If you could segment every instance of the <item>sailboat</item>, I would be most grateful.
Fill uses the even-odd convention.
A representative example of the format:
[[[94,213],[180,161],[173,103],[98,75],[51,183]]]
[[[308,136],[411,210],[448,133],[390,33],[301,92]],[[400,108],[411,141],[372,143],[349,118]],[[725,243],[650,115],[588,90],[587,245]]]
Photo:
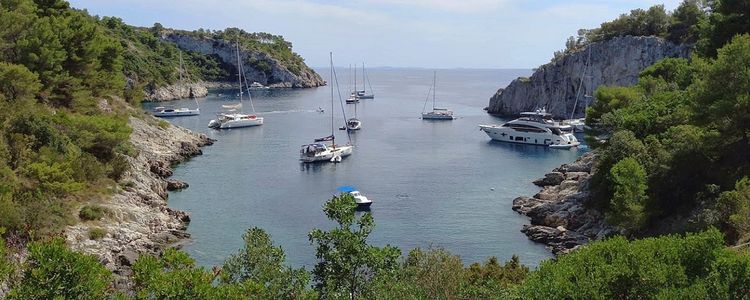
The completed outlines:
[[[240,128],[243,127],[258,126],[263,124],[263,117],[259,117],[255,115],[255,111],[249,88],[248,88],[247,92],[250,102],[253,114],[244,114],[243,109],[243,80],[244,68],[240,56],[239,41],[237,45],[238,81],[239,87],[239,103],[232,105],[222,105],[222,107],[231,111],[235,111],[239,109],[241,113],[220,113],[217,115],[217,119],[211,120],[208,125],[209,128],[220,129]]]
[[[453,112],[446,108],[438,108],[435,106],[436,102],[436,71],[434,71],[433,84],[432,88],[428,92],[428,96],[423,107],[422,118],[424,120],[454,120]],[[426,112],[424,110],[427,104],[429,97],[430,91],[432,91],[432,101],[433,99],[432,111]]]
[[[346,124],[346,129],[352,131],[361,129],[362,123],[358,118],[357,113],[357,105],[355,102],[354,108],[355,114],[353,118],[351,118],[347,119]]]
[[[347,104],[351,104],[358,103],[359,101],[359,99],[357,95],[356,78],[356,65],[354,68],[354,81],[353,79],[354,85],[354,89],[350,94],[346,101]],[[350,66],[350,73],[351,71],[351,64]],[[349,87],[350,89],[351,87],[351,82]],[[351,81],[351,76],[350,79]]]
[[[300,155],[300,161],[307,163],[328,161],[333,162],[340,162],[342,158],[351,155],[353,151],[353,147],[351,144],[351,140],[345,145],[336,145],[335,141],[334,126],[334,115],[333,111],[334,107],[334,93],[333,84],[331,84],[331,135],[325,137],[314,139],[314,143],[303,145],[301,146]],[[330,52],[330,62],[331,66],[330,72],[332,81],[336,82],[337,88],[338,86],[333,65],[332,54]],[[328,146],[324,143],[329,141],[331,142]],[[341,96],[339,90],[339,99],[341,102]],[[341,103],[342,111],[343,113],[343,103]]]
[[[588,53],[586,62],[583,69],[576,93],[576,96],[572,112],[571,113],[570,119],[564,120],[563,119],[563,123],[571,126],[574,132],[584,132],[586,127],[585,122],[585,118],[574,118],[577,110],[580,96],[583,89],[583,83],[585,78],[593,79],[593,76],[586,74],[590,67],[591,53],[590,46],[587,50]],[[584,111],[590,102],[589,100],[594,96],[588,95],[584,92],[583,98],[586,99],[584,107]]]
[[[182,108],[176,108],[168,106],[163,106],[155,107],[152,112],[154,116],[161,117],[169,117],[192,116],[199,115],[200,113],[199,104],[196,98],[196,109]],[[184,70],[182,55],[181,50],[179,53],[179,79],[180,89],[182,90],[185,86],[183,74]]]
[[[369,77],[366,75],[364,63],[362,65],[362,79],[363,81],[362,86],[362,90],[356,91],[356,97],[359,99],[374,99],[374,93],[372,93],[372,87],[369,81]],[[370,87],[370,94],[367,94],[365,82],[365,79]]]

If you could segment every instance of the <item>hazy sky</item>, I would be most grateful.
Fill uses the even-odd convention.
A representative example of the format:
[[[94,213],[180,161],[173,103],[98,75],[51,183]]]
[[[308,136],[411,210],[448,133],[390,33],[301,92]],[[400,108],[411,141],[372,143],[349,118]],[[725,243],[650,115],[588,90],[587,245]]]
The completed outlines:
[[[567,37],[576,33],[578,28],[592,28],[634,8],[646,8],[652,5],[664,3],[667,9],[673,10],[681,0],[572,0],[568,1],[546,0],[535,1],[507,0],[237,0],[214,1],[194,0],[171,1],[161,0],[69,0],[74,7],[88,10],[91,14],[103,16],[118,16],[131,25],[150,26],[157,21],[167,27],[192,30],[200,28],[213,29],[237,27],[250,31],[263,31],[284,36],[311,67],[326,66],[328,62],[328,52],[332,50],[337,65],[364,62],[370,66],[449,68],[532,68],[549,61],[554,51],[563,48]]]

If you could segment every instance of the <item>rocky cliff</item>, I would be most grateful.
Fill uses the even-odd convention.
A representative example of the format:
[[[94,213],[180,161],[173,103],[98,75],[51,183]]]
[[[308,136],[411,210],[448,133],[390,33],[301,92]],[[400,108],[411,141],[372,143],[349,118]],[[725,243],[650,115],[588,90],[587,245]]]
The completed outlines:
[[[588,186],[591,175],[596,171],[594,167],[596,155],[592,151],[585,154],[573,163],[562,165],[535,182],[542,190],[532,197],[519,197],[513,200],[513,210],[530,217],[531,225],[524,225],[522,230],[531,240],[545,244],[556,254],[569,252],[590,241],[600,239],[616,233],[615,229],[608,225],[599,211],[587,207],[586,203],[589,198],[589,191]]]
[[[325,85],[325,81],[315,72],[307,66],[301,66],[298,70],[293,71],[279,60],[266,53],[259,51],[247,51],[243,49],[241,52],[241,58],[244,63],[245,73],[249,82],[258,82],[266,86],[274,88],[305,88],[321,86]],[[216,55],[224,62],[233,66],[236,74],[237,64],[235,46],[222,40],[198,37],[177,32],[171,31],[165,31],[161,37],[163,40],[175,43],[180,48],[189,51],[193,51],[208,55]]]
[[[166,101],[190,98],[200,98],[208,95],[208,84],[201,82],[195,82],[197,83],[174,84],[145,90],[146,93],[144,101]]]
[[[160,122],[149,115],[142,118],[130,117],[129,124],[133,129],[130,140],[135,149],[135,155],[126,157],[130,165],[129,171],[125,173],[113,195],[109,199],[92,200],[94,204],[104,207],[107,211],[106,216],[98,221],[82,222],[68,227],[65,232],[68,243],[72,249],[97,256],[106,267],[120,275],[130,271],[128,267],[143,253],[157,253],[166,247],[189,236],[185,231],[189,218],[187,214],[167,207],[167,189],[185,187],[183,183],[166,178],[172,175],[171,166],[193,156],[202,154],[200,147],[212,144],[212,140],[202,134],[196,134],[186,129]],[[92,228],[101,228],[107,232],[102,239],[91,239],[88,234]],[[127,284],[118,281],[118,285]]]
[[[661,59],[671,57],[688,57],[691,49],[691,45],[678,45],[657,37],[628,37],[619,37],[603,42],[590,44],[584,48],[538,68],[530,78],[519,78],[513,81],[505,88],[499,90],[490,100],[487,109],[489,113],[503,115],[515,115],[521,112],[545,108],[557,118],[569,118],[573,110],[579,85],[583,76],[583,83],[580,93],[579,101],[573,117],[583,117],[588,103],[596,100],[583,95],[593,95],[593,91],[600,85],[630,86],[635,84],[641,71]]]

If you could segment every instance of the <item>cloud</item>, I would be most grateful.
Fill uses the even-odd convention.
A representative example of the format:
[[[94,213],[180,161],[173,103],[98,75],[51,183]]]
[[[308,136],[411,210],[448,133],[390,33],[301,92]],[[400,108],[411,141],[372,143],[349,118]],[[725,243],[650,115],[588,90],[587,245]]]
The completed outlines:
[[[376,4],[384,4],[393,5],[410,6],[424,9],[439,10],[450,12],[467,13],[484,12],[498,9],[512,1],[510,0],[366,0],[366,2]]]

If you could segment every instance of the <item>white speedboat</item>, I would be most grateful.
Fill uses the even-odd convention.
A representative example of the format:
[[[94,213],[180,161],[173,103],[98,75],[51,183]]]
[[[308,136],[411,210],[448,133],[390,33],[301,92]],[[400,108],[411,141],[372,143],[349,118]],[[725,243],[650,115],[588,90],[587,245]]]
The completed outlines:
[[[258,82],[252,82],[248,87],[249,89],[256,90],[267,89],[270,87],[267,87],[262,84]]]
[[[360,193],[355,187],[351,186],[342,186],[337,188],[338,191],[342,193],[346,193],[351,195],[354,199],[356,203],[358,208],[369,208],[373,202],[373,201]]]
[[[258,126],[263,125],[263,117],[256,116],[252,98],[250,92],[249,85],[246,84],[247,90],[247,94],[251,104],[252,114],[245,114],[243,111],[243,81],[244,67],[240,59],[240,53],[239,44],[237,44],[238,79],[239,87],[239,93],[237,94],[239,98],[239,103],[228,105],[222,105],[223,108],[228,109],[232,113],[221,113],[217,114],[217,118],[212,120],[208,124],[208,128],[219,129],[227,129],[247,127]],[[233,112],[239,109],[239,113]],[[247,78],[245,78],[245,83],[247,83]]]
[[[563,123],[571,126],[573,131],[576,132],[583,132],[586,128],[585,122],[585,118],[579,118],[577,119],[572,119],[564,120]]]
[[[180,108],[164,107],[160,106],[153,109],[152,112],[153,115],[159,117],[169,117],[192,116],[201,114],[199,108],[194,109],[184,108]]]
[[[520,118],[510,121],[501,125],[479,125],[480,129],[486,133],[491,139],[502,142],[539,145],[547,146],[551,148],[559,148],[566,149],[578,146],[580,143],[571,131],[572,127],[552,120],[551,115],[542,110],[534,112],[526,112],[522,113]]]
[[[361,129],[362,122],[359,119],[355,118],[351,118],[347,120],[346,127],[347,130],[357,130]]]
[[[453,112],[446,108],[436,108],[436,72],[435,70],[433,80],[433,84],[432,88],[428,92],[428,96],[423,107],[422,118],[424,120],[454,120]],[[425,108],[429,99],[429,94],[432,90],[432,111],[424,111],[424,107]]]
[[[334,84],[338,86],[338,82],[335,75],[335,71],[333,66],[332,53],[330,55],[331,59],[330,66],[331,77],[333,82],[331,85],[331,134],[325,137],[315,139],[314,143],[302,145],[300,151],[300,161],[305,163],[322,162],[340,162],[343,158],[352,154],[354,147],[351,143],[351,138],[346,145],[338,145],[335,143],[334,124]],[[346,121],[346,117],[343,108],[343,104],[339,93],[339,101]],[[329,146],[323,143],[327,142],[330,141]],[[349,131],[347,129],[347,136],[349,135]],[[345,126],[348,126],[348,122]]]

